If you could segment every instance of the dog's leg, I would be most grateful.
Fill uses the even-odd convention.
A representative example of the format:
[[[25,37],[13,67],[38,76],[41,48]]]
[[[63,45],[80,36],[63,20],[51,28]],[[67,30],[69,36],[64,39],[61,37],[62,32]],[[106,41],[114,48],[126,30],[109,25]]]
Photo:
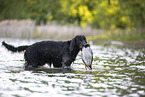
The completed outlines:
[[[62,68],[70,68],[71,62],[72,64],[72,59],[68,58],[68,56],[64,56],[61,63],[62,63]]]
[[[33,65],[29,64],[26,62],[24,65],[25,70],[33,70],[37,68],[39,67],[37,65]]]
[[[71,70],[70,66],[66,66],[63,62],[62,67],[62,73],[64,74],[70,72],[72,72],[72,68]]]
[[[66,67],[65,63],[63,61],[62,63],[62,69],[65,69]]]
[[[69,63],[69,61],[63,61],[62,63],[62,67],[63,69],[70,68],[70,65],[68,65]]]

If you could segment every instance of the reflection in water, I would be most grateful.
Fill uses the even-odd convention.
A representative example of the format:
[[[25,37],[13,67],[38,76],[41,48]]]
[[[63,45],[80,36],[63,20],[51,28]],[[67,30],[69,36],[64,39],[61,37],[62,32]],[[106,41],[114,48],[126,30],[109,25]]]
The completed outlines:
[[[73,69],[69,68],[61,69],[63,68],[39,68],[35,70],[33,70],[33,73],[42,73],[40,72],[49,73],[65,73],[63,74],[68,73],[73,73]]]
[[[132,97],[145,96],[145,49],[139,49],[119,48],[111,46],[107,47],[99,46],[91,46],[94,54],[93,71],[86,71],[82,61],[79,53],[76,60],[72,66],[72,69],[50,68],[46,66],[35,70],[27,71],[23,69],[24,60],[23,62],[23,53],[14,53],[8,52],[5,48],[1,47],[0,48],[0,97],[22,97],[20,96],[29,97],[40,97],[38,96],[46,97],[53,96],[51,97],[63,96],[61,97],[71,96],[75,97],[82,96],[102,97],[103,96],[126,96],[126,97],[130,96]],[[12,40],[10,41],[17,45],[33,43],[33,41],[27,41],[23,40],[15,42],[17,40]]]

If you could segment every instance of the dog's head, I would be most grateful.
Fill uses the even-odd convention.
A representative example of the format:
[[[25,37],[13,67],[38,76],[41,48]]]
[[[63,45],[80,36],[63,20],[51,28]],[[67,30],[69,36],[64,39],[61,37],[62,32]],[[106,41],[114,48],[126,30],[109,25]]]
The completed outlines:
[[[83,46],[87,45],[86,37],[83,35],[78,35],[71,40],[70,49],[71,53],[74,49],[75,48],[79,48],[77,49],[81,50]]]
[[[81,50],[83,46],[87,45],[86,37],[83,35],[77,35],[75,38],[76,45],[77,45]]]

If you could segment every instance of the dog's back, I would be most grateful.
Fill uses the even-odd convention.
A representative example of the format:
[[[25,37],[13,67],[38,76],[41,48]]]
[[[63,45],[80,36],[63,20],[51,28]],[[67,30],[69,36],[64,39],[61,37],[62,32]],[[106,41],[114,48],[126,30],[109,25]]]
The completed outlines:
[[[25,50],[24,59],[25,57],[25,69],[34,69],[40,67],[38,66],[42,66],[46,63],[52,64],[53,62],[54,67],[61,67],[70,66],[71,64],[75,59],[79,51],[81,50],[82,46],[87,44],[85,36],[81,35],[77,35],[77,36],[72,39],[73,40],[65,41],[47,41],[37,42],[31,45],[27,46],[21,46],[15,47],[12,45],[8,44],[4,42],[1,44],[4,46],[9,50],[13,52],[20,52]]]

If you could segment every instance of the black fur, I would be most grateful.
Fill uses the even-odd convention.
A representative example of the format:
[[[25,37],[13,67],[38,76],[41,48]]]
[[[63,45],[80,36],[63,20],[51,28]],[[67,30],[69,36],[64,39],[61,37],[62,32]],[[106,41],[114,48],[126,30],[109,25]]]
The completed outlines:
[[[15,47],[6,43],[5,42],[4,40],[2,43],[3,47],[4,46],[9,50],[13,52],[20,52],[25,50],[30,46],[23,46]]]
[[[9,50],[13,52],[19,52],[25,50],[26,50],[24,55],[25,61],[25,69],[34,69],[40,67],[38,66],[42,66],[46,63],[48,63],[50,66],[53,62],[54,67],[61,67],[65,68],[65,66],[70,66],[71,64],[75,59],[79,51],[81,50],[82,46],[83,46],[87,44],[85,36],[81,35],[77,35],[76,37],[69,41],[64,41],[66,42],[60,41],[47,41],[37,42],[29,46],[23,46],[15,47],[11,45],[7,44],[4,42],[1,44],[3,45]]]

